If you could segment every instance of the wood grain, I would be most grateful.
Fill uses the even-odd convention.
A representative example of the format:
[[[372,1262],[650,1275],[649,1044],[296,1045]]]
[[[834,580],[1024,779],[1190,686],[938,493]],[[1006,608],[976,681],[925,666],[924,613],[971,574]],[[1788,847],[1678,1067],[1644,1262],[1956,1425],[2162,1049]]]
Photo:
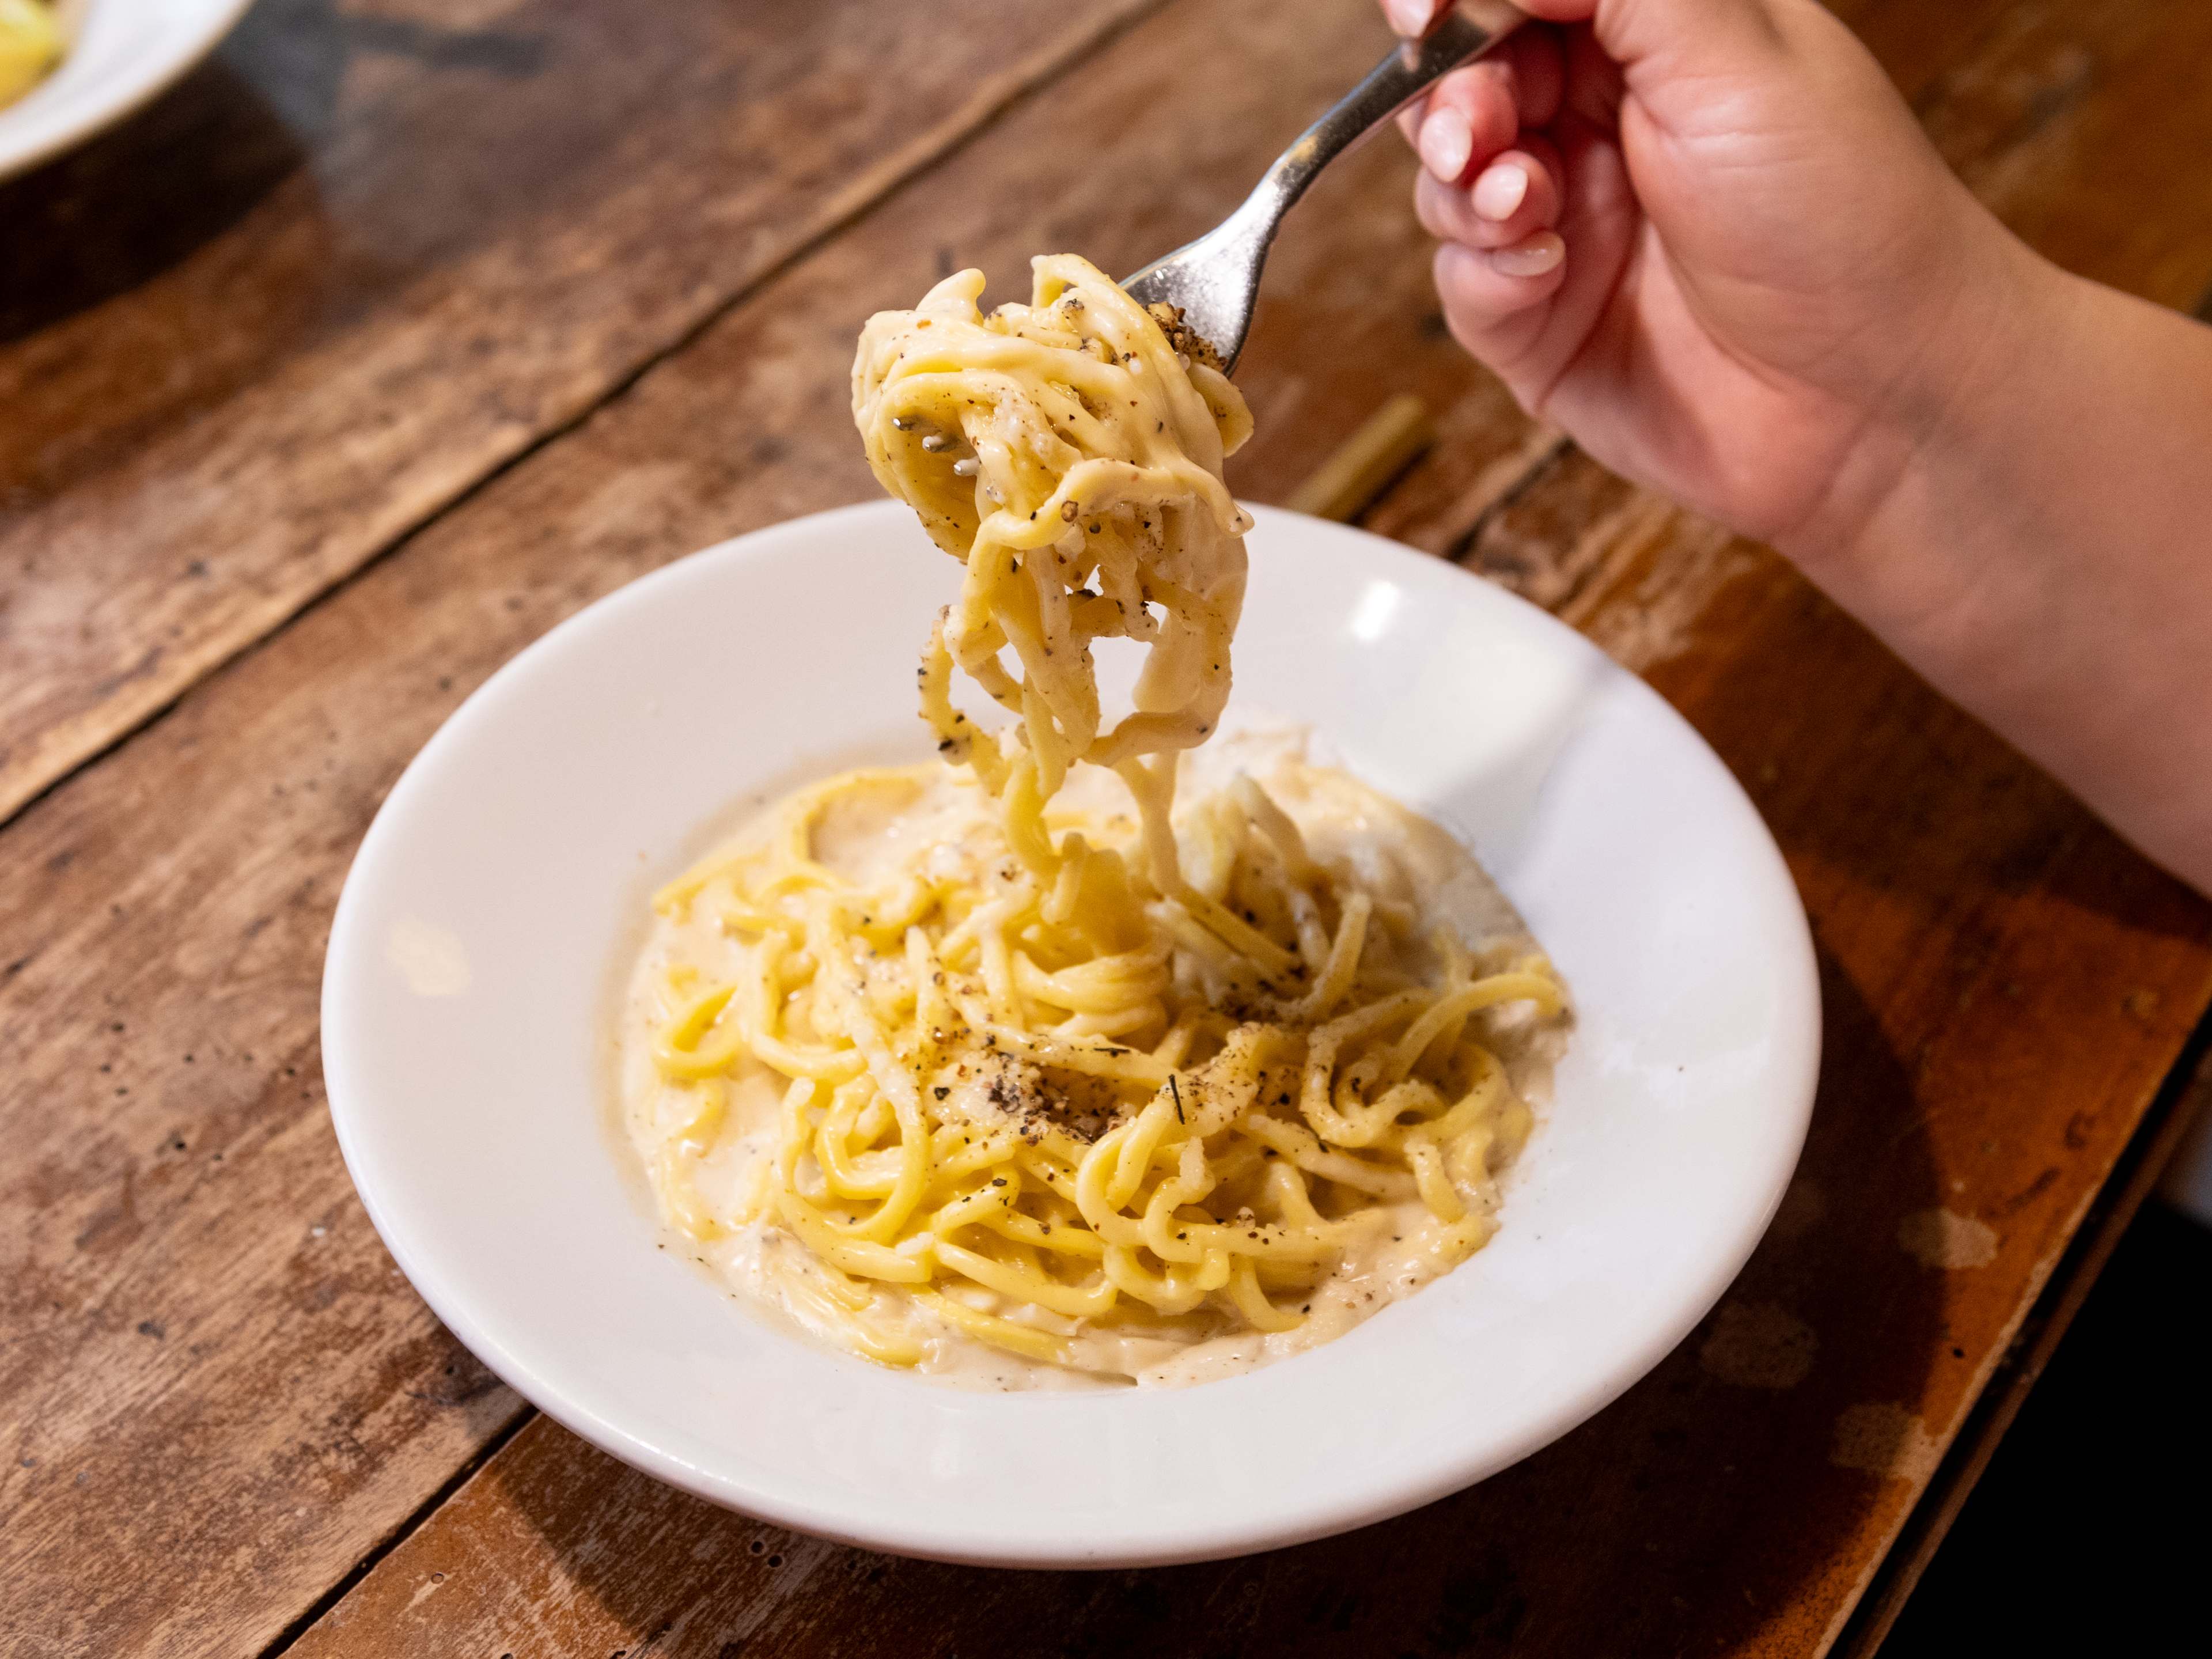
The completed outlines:
[[[1922,685],[1776,561],[1629,489],[1544,434],[1522,429],[1520,462],[1436,509],[1485,570],[1563,610],[1689,712],[1759,801],[1798,872],[1820,946],[1830,1040],[1813,1144],[1776,1231],[1706,1327],[1620,1405],[1537,1458],[1429,1511],[1336,1541],[1221,1565],[1098,1577],[986,1573],[868,1557],[715,1513],[613,1465],[548,1423],[535,1422],[302,1640],[299,1652],[403,1653],[438,1640],[505,1650],[869,1654],[927,1631],[927,1650],[981,1655],[1048,1651],[1818,1652],[1832,1640],[2212,993],[2206,907],[2136,859],[2038,773]],[[2009,84],[2002,56],[1967,85]]]
[[[2172,0],[2096,8],[2089,17],[2062,0],[2021,0],[2006,10],[1980,52],[1932,83],[1921,100],[1922,112],[1939,149],[1978,193],[2027,240],[2077,272],[2185,312],[2198,303],[2212,275],[2212,195],[2199,171],[2179,158],[2204,155],[2212,115],[2202,69],[2212,50],[2212,8]]]
[[[772,269],[1159,0],[951,0],[923,9],[844,1],[623,8],[586,0],[483,0],[432,9],[401,0],[267,0],[215,62],[118,133],[0,191],[9,247],[0,282],[0,819],[515,456],[566,427]]]
[[[1003,1574],[905,1562],[834,1547],[716,1512],[617,1467],[543,1419],[534,1422],[301,1640],[298,1654],[403,1655],[446,1643],[487,1652],[871,1655],[926,1631],[926,1651],[982,1656],[1048,1653],[1819,1653],[1834,1637],[2212,993],[2212,921],[2204,905],[2136,858],[2017,757],[1910,678],[1869,637],[1765,555],[1615,514],[1622,550],[1569,600],[1574,618],[1642,668],[1696,721],[1753,793],[1791,859],[1816,929],[1829,1028],[1820,1106],[1804,1164],[1772,1234],[1711,1320],[1623,1401],[1539,1456],[1419,1514],[1320,1545],[1215,1565],[1114,1575]],[[1682,614],[1665,568],[1680,562],[1705,607]]]
[[[1522,420],[1436,329],[1396,154],[1377,146],[1291,224],[1246,372],[1263,427],[1237,481],[1259,496],[1281,494],[1385,395],[1408,384],[1443,413],[1466,479],[1493,478],[1490,500],[1449,495],[1475,557],[1503,559],[1689,711],[1760,800],[1804,884],[1822,949],[1831,1042],[1806,1181],[1717,1318],[1620,1404],[1538,1458],[1430,1511],[1338,1540],[1220,1566],[1095,1577],[971,1573],[845,1552],[703,1510],[532,1421],[297,1643],[304,1653],[996,1653],[1229,1650],[1466,1652],[1814,1651],[1833,1632],[2211,989],[2203,908],[2129,855],[2037,774],[1930,694],[1771,559],[1637,496]],[[1363,12],[1314,0],[1182,0],[1088,60],[1064,103],[1028,106],[738,305],[560,441],[526,459],[26,812],[0,839],[4,1032],[0,1389],[16,1440],[0,1477],[0,1646],[29,1654],[250,1652],[283,1629],[515,1419],[516,1406],[441,1334],[377,1248],[336,1160],[313,1073],[314,990],[328,909],[351,848],[400,765],[470,687],[524,641],[613,585],[718,536],[870,492],[844,411],[843,369],[858,317],[912,295],[945,262],[981,262],[1003,286],[1036,247],[1078,246],[1118,269],[1203,226],[1379,38]],[[1984,1267],[1929,1268],[1899,1243],[1905,1218],[1945,1209],[1997,1235]],[[2134,84],[2099,43],[2160,9],[2134,0],[2087,18],[2096,109]],[[1948,25],[1897,23],[1933,81]],[[1109,153],[1060,143],[1054,120],[1115,134]]]
[[[2160,1176],[2212,1104],[2212,1064],[2191,1065],[2184,1057],[2087,1214],[2069,1250],[2010,1346],[1923,1498],[1833,1649],[1845,1659],[1868,1659],[1878,1650],[1982,1474],[2144,1203],[2152,1199]],[[2201,1054],[2208,1032],[2201,1025],[2190,1047]]]
[[[1382,51],[1382,29],[1366,10],[1316,4],[1310,27],[1285,33],[1273,0],[1187,3],[1088,61],[1067,101],[1030,104],[748,301],[557,444],[505,472],[442,521],[198,688],[161,720],[34,803],[0,837],[0,936],[9,939],[0,1154],[1,1303],[13,1340],[0,1353],[0,1394],[14,1431],[0,1490],[0,1649],[33,1654],[248,1652],[280,1633],[515,1418],[517,1403],[452,1343],[393,1271],[355,1202],[329,1133],[315,1063],[316,993],[330,905],[368,818],[405,760],[477,680],[550,624],[623,580],[726,534],[874,491],[851,433],[846,374],[858,320],[972,258],[1012,284],[1036,248],[1077,245],[1127,267],[1217,217],[1330,89]],[[1254,448],[1256,485],[1285,484],[1357,419],[1380,359],[1437,398],[1463,401],[1476,372],[1421,325],[1419,238],[1405,208],[1407,161],[1377,145],[1297,222],[1277,280],[1298,292],[1267,325],[1302,324],[1317,343],[1250,382],[1276,433]],[[1346,225],[1392,257],[1389,284],[1344,271],[1340,246],[1308,231]],[[1121,133],[1112,160],[1057,139],[1061,127]],[[1131,194],[1127,176],[1175,179],[1171,200]],[[1501,450],[1516,441],[1519,416],[1494,392]],[[1124,129],[1127,108],[1158,106],[1164,118]],[[1210,65],[1251,65],[1230,88]]]

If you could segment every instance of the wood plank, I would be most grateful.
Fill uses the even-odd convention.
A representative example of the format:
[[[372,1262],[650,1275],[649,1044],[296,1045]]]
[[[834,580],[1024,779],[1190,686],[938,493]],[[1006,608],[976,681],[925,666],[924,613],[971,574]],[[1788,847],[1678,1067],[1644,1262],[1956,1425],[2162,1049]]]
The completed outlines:
[[[1630,564],[1575,601],[1578,620],[1638,659],[1753,789],[1796,870],[1820,944],[1829,1033],[1813,1139],[1778,1225],[1712,1318],[1624,1401],[1537,1457],[1417,1515],[1325,1543],[1217,1565],[1106,1576],[994,1573],[894,1560],[832,1547],[714,1511],[615,1466],[546,1420],[534,1422],[301,1640],[297,1653],[404,1654],[444,1644],[489,1652],[635,1648],[670,1654],[867,1655],[910,1629],[966,1656],[1035,1653],[1037,1631],[1080,1632],[1079,1651],[1413,1651],[1819,1653],[1831,1639],[1982,1388],[2212,992],[2212,914],[2124,848],[2020,759],[1906,675],[1870,639],[1768,557],[1741,551],[1713,608],[1686,629],[1645,566]],[[1680,546],[1657,526],[1644,550],[1665,560]]]
[[[535,1423],[302,1641],[301,1652],[406,1653],[425,1640],[466,1639],[490,1650],[641,1643],[666,1653],[865,1654],[915,1628],[963,1655],[1036,1651],[1038,1631],[1079,1632],[1080,1650],[1415,1650],[1818,1652],[1832,1639],[1954,1430],[1993,1370],[2212,988],[2206,908],[2140,862],[2006,748],[1936,698],[1769,556],[1690,522],[1532,433],[1521,472],[1504,471],[1474,511],[1474,556],[1492,572],[1559,605],[1686,708],[1755,792],[1798,869],[1821,944],[1831,1037],[1814,1145],[1777,1231],[1708,1325],[1620,1405],[1540,1456],[1429,1512],[1342,1540],[1234,1564],[1108,1577],[984,1573],[865,1556],[718,1514],[617,1467],[546,1422]],[[2132,64],[2108,33],[2085,46],[2125,103]],[[2184,179],[2142,210],[2187,242]],[[2005,66],[2016,33],[1966,87],[2035,87]]]
[[[2205,255],[2212,234],[2212,194],[2198,169],[2175,163],[2178,157],[2203,155],[2211,114],[2201,67],[2212,50],[2212,9],[2180,0],[2100,8],[2093,21],[2061,0],[2021,0],[2007,10],[1981,53],[1931,84],[1920,106],[1936,146],[1979,195],[2027,240],[2077,272],[2185,312],[2197,303],[2212,273]]]
[[[1950,161],[2028,241],[2071,268],[2179,307],[2200,291],[2193,314],[2212,323],[2212,195],[2161,172],[2145,179],[2140,130],[2120,100],[2084,97],[2100,66],[2054,7],[2021,7],[2003,19],[2009,73],[1966,70],[1932,97],[1932,131]],[[1861,1659],[1878,1650],[2128,1226],[2193,1124],[2212,1106],[2212,1060],[2169,1074],[2161,1102],[2154,1104],[2001,1361],[2000,1366],[1838,1644],[1837,1650]],[[2124,17],[2126,56],[2198,49]],[[2185,86],[2182,142],[2202,137],[2207,126],[2199,88]],[[2132,239],[2130,258],[2109,259],[2101,239],[2113,228],[2112,197],[2127,204],[2118,217]],[[1995,133],[2027,136],[2040,151],[2040,171],[2021,166]],[[2153,85],[2131,86],[2130,100],[2158,99]]]
[[[1773,1236],[1706,1328],[1618,1407],[1540,1456],[1426,1513],[1333,1542],[1218,1566],[1101,1577],[985,1573],[868,1557],[716,1514],[617,1467],[546,1422],[534,1423],[307,1636],[301,1652],[401,1653],[440,1640],[501,1650],[646,1644],[656,1653],[865,1653],[914,1628],[963,1655],[1036,1651],[1037,1631],[1079,1632],[1082,1650],[1486,1650],[1816,1652],[1832,1638],[1955,1425],[1978,1394],[2212,988],[2206,908],[2136,859],[2017,757],[1930,694],[1769,556],[1698,527],[1535,434],[1481,510],[1474,556],[1495,574],[1561,607],[1685,707],[1757,793],[1799,871],[1821,944],[1831,1029],[1821,1109],[1804,1170]]]
[[[337,873],[374,802],[413,747],[467,686],[524,640],[608,586],[726,529],[743,526],[866,492],[844,429],[841,374],[853,317],[927,279],[928,228],[948,221],[944,202],[915,194],[770,288],[577,434],[500,480],[417,543],[191,697],[171,716],[25,815],[5,842],[0,915],[72,918],[13,975],[35,1027],[17,1038],[5,1193],[109,1158],[74,1199],[80,1217],[132,1191],[118,1171],[144,1132],[169,1119],[228,1113],[233,1134],[320,1133],[320,1113],[269,1091],[275,1072],[244,1068],[243,1103],[210,1094],[204,1102],[168,1049],[178,1032],[221,1028],[229,1037],[313,1034],[312,964]],[[302,1645],[349,1651],[501,1650],[493,1638],[514,1633],[514,1652],[576,1650],[615,1632],[605,1651],[684,1620],[662,1650],[715,1653],[728,1641],[753,1640],[756,1651],[865,1651],[866,1639],[928,1627],[964,1651],[1027,1651],[1052,1620],[1075,1620],[1086,1643],[1134,1635],[1167,1650],[1270,1636],[1310,1651],[1396,1638],[1403,1647],[1461,1648],[1518,1634],[1537,1651],[1665,1644],[1668,1632],[1729,1600],[1739,1555],[1774,1579],[1783,1599],[1763,1613],[1696,1626],[1698,1644],[1801,1650],[1790,1643],[1818,1622],[1804,1611],[1808,1586],[1839,1595],[1829,1580],[1759,1558],[1745,1535],[1775,1529],[1746,1507],[1735,1531],[1714,1538],[1709,1504],[1714,1469],[1735,1457],[1746,1486],[1784,1491],[1793,1457],[1816,1460],[1833,1446],[1813,1386],[1764,1392],[1720,1380],[1745,1372],[1775,1324],[1760,1303],[1815,1326],[1821,1387],[1839,1358],[1860,1368],[1844,1380],[1891,1387],[1850,1345],[1901,1310],[1902,1334],[1922,1340],[1930,1303],[1954,1294],[1953,1274],[1902,1279],[1895,1240],[1843,1205],[1851,1231],[1793,1207],[1770,1280],[1747,1279],[1750,1326],[1717,1322],[1616,1410],[1534,1463],[1441,1508],[1339,1543],[1219,1568],[1105,1578],[959,1574],[763,1537],[757,1581],[746,1564],[756,1532],[692,1506],[667,1523],[681,1533],[682,1551],[655,1549],[655,1504],[685,1501],[611,1471],[557,1430],[528,1427],[447,1508],[394,1551]],[[335,1555],[330,1536],[375,1538],[354,1513],[319,1516],[320,1530],[283,1531],[286,1497],[260,1462],[267,1443],[203,1431],[193,1448],[201,1463],[177,1474],[164,1514],[188,1516],[164,1534],[122,1508],[73,1510],[76,1473],[96,1471],[108,1491],[164,1468],[152,1452],[173,1443],[193,1408],[189,1376],[154,1375],[111,1342],[102,1358],[152,1413],[143,1421],[95,1401],[79,1417],[50,1408],[40,1419],[50,1484],[0,1515],[0,1565],[26,1606],[74,1609],[70,1587],[166,1574],[133,1604],[128,1587],[91,1604],[76,1626],[39,1626],[102,1638],[98,1650],[185,1644],[214,1622],[239,1581],[286,1594],[287,1551]],[[2139,999],[2092,1080],[2125,1115],[2130,1079],[2155,1069],[2155,1055],[2171,1055],[2180,1007],[2203,994],[2201,917],[2094,831],[2070,837],[2054,793],[1999,789],[1993,826],[1970,801],[1961,823],[1989,838],[1983,885],[2016,888],[2008,947],[2043,905],[2042,946],[2100,952],[2064,973],[2029,963],[2027,971],[2096,1001],[2097,976],[2141,965],[2141,990],[2169,989],[2155,1003]],[[1920,1105],[1952,1109],[1997,1037],[2014,1036],[2017,1023],[1993,1018],[1954,1039],[1940,1005],[1979,982],[1970,969],[1978,897],[1944,911],[1915,878],[1939,825],[1923,816],[1854,860],[1830,884],[1835,903],[1872,913],[1854,924],[1854,958],[1894,964],[1924,948],[1944,966],[1917,975],[1895,971],[1880,984],[1888,1023],[1954,1043]],[[295,1203],[321,1198],[365,1267],[352,1328],[305,1330],[321,1311],[286,1304],[283,1253],[249,1240],[234,1279],[240,1349],[304,1340],[343,1368],[357,1352],[380,1364],[409,1331],[429,1328],[403,1286],[368,1284],[380,1262],[325,1143],[319,1168],[240,1156],[229,1166],[257,1184],[218,1200],[252,1214],[299,1214]],[[982,185],[1003,183],[1074,215],[1085,246],[1135,255],[1170,224],[1194,228],[1218,202],[1083,218],[1082,179],[1094,155],[1069,162],[1022,130],[1018,113],[1006,131],[1024,142],[981,158],[963,191],[957,162],[934,185],[972,216],[960,222],[958,248],[1004,274],[1011,253],[1049,240],[1020,208],[995,205]],[[1892,665],[1831,612],[1809,611],[1811,633],[1795,635],[1786,580],[1771,593],[1757,560],[1731,568],[1757,591],[1737,592],[1762,640],[1747,676],[1759,696],[1796,688],[1799,649],[1887,687],[1905,713],[1875,729],[1911,738],[1925,726]],[[1412,288],[1368,306],[1397,337],[1355,333],[1306,342],[1317,352],[1304,384],[1341,388],[1328,401],[1309,391],[1298,412],[1348,430],[1401,348],[1447,386],[1453,360],[1431,337],[1424,344]],[[90,1062],[83,1058],[81,1011],[106,992],[133,1001],[112,1145],[88,1151],[23,1105],[58,1093]],[[1896,1129],[1888,1028],[1858,1003],[1846,1004],[1822,1121],[1842,1115],[1851,1136],[1880,1138]],[[194,1218],[163,1191],[142,1218],[147,1263],[131,1292],[147,1297],[189,1288],[204,1261],[161,1260],[197,1249]],[[1694,612],[1622,628],[1652,641],[1662,672],[1683,675],[1701,696],[1732,696],[1705,658],[1721,653]],[[1208,8],[1223,46],[1251,55],[1285,33],[1297,37],[1293,61],[1269,60],[1294,91],[1328,39],[1284,29],[1279,8]],[[1605,592],[1608,573],[1637,579],[1583,614],[1595,623],[1648,611],[1668,584],[1623,558],[1600,561],[1571,593]],[[1968,726],[1893,755],[1892,789],[1978,744],[1995,749]],[[52,1337],[15,1373],[0,1372],[10,1403],[36,1390],[42,1405],[65,1394]],[[461,1550],[457,1528],[477,1515],[466,1547],[491,1565],[474,1580],[480,1601],[446,1597],[438,1549]],[[1848,1278],[1863,1255],[1883,1265],[1838,1308],[1784,1304],[1801,1279]],[[1862,817],[1877,754],[1832,799],[1797,779],[1797,811],[1825,824],[1856,802]],[[1831,1471],[1849,1514],[1863,1516],[1906,1501],[1863,1470]],[[785,446],[732,459],[716,425],[739,396],[757,430]],[[307,1406],[277,1425],[307,1444],[340,1419],[308,1375]],[[71,1216],[59,1214],[26,1282],[62,1283]],[[1192,136],[1176,130],[1130,136],[1136,167],[1163,167]],[[337,1469],[317,1500],[333,1512],[386,1503]],[[1278,492],[1294,475],[1261,451],[1244,482],[1258,494]],[[1625,1521],[1666,1541],[1666,1553],[1620,1569],[1615,1550],[1640,1551],[1642,1536],[1624,1539]],[[1285,243],[1285,255],[1344,261],[1346,248],[1320,239]],[[180,837],[174,823],[151,822],[167,802],[191,798],[196,815]],[[1255,124],[1252,106],[1208,109],[1242,136]],[[1133,62],[1159,76],[1170,55],[1147,35]],[[559,1513],[562,1494],[592,1493],[599,1516]],[[1829,1559],[1832,1535],[1809,1525],[1805,1559]],[[1494,454],[1527,442],[1528,433],[1501,418]],[[2076,1029],[2087,1050],[2113,1036],[2097,1019]],[[528,1567],[532,1538],[550,1540],[542,1572]],[[1370,1602],[1351,1593],[1354,1574],[1372,1568]],[[671,1557],[700,1547],[708,1558],[697,1574]],[[404,1603],[436,1610],[441,1623],[410,1623]],[[1629,1611],[1595,1633],[1575,1619]],[[1850,1398],[1904,1406],[1904,1389]],[[1179,8],[1159,26],[1185,27],[1195,7]],[[2017,1240],[2002,1240],[2003,1273],[2018,1259]],[[269,757],[286,757],[287,775],[271,778]],[[171,1622],[149,1635],[149,1607]],[[1933,878],[1955,881],[1960,854]],[[2099,883],[2125,902],[2096,902]],[[106,903],[125,905],[122,918],[104,915]]]
[[[2120,1242],[2191,1131],[2212,1109],[2212,1062],[2190,1067],[2185,1060],[2169,1081],[2094,1203],[2068,1252],[2001,1363],[1933,1481],[1835,1646],[1844,1659],[1869,1659],[1878,1651],[2006,1434],[2052,1358]],[[2202,1026],[2191,1047],[2201,1054],[2209,1032]]]
[[[452,1343],[394,1272],[356,1204],[330,1135],[316,1068],[317,988],[329,908],[361,832],[402,764],[470,687],[530,638],[609,587],[726,533],[875,493],[851,431],[846,375],[857,323],[879,305],[908,301],[951,260],[975,258],[1013,283],[1035,249],[1076,245],[1127,268],[1218,217],[1330,91],[1385,49],[1374,15],[1319,0],[1292,30],[1274,0],[1190,0],[1091,58],[1066,98],[1033,102],[732,313],[558,444],[500,476],[462,508],[198,688],[163,718],[33,805],[0,837],[0,926],[10,1018],[0,1036],[0,1204],[8,1267],[0,1295],[14,1340],[0,1351],[0,1397],[15,1429],[0,1486],[0,1650],[195,1655],[250,1650],[278,1635],[515,1419],[517,1403]],[[1252,390],[1273,426],[1246,476],[1267,493],[1363,413],[1377,360],[1441,401],[1463,398],[1477,373],[1420,325],[1425,268],[1406,204],[1409,161],[1381,144],[1359,155],[1289,232],[1266,327],[1312,331],[1302,353],[1256,344]],[[1381,283],[1345,273],[1332,222],[1385,252],[1392,273]],[[1499,450],[1518,441],[1519,418],[1493,390]],[[1062,129],[1119,134],[1109,154],[1058,140]],[[1171,180],[1172,193],[1131,193],[1129,178]]]
[[[831,0],[713,6],[607,7],[592,0],[472,0],[463,5],[281,0],[258,7],[216,61],[118,133],[0,191],[9,249],[0,278],[0,819],[514,457],[561,430],[770,270],[1159,0],[951,0],[924,9]]]

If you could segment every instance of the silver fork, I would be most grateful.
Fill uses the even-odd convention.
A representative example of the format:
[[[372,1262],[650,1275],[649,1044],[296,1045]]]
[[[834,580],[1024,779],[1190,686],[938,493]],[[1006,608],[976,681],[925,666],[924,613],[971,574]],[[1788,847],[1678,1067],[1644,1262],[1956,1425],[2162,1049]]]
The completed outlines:
[[[1315,122],[1274,161],[1250,196],[1218,227],[1125,279],[1121,286],[1142,305],[1164,301],[1182,310],[1185,323],[1216,349],[1225,370],[1233,370],[1250,329],[1263,264],[1283,218],[1327,165],[1420,94],[1445,73],[1489,50],[1526,20],[1523,14],[1504,0],[1464,0],[1444,13],[1422,40],[1402,42],[1345,97]]]

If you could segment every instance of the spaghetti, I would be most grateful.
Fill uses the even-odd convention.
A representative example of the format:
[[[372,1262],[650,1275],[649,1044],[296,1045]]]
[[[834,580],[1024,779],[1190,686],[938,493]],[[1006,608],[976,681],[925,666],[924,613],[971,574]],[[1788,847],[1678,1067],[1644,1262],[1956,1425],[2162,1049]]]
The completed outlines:
[[[854,371],[854,412],[876,474],[965,568],[960,595],[933,629],[920,672],[921,708],[944,758],[921,767],[849,773],[804,790],[658,895],[659,928],[635,979],[627,1079],[632,1126],[671,1223],[804,1322],[881,1363],[941,1370],[993,1352],[1002,1384],[1063,1374],[1188,1381],[1325,1339],[1482,1245],[1494,1224],[1497,1174],[1528,1133],[1528,1090],[1564,1009],[1559,982],[1472,861],[1438,831],[1350,780],[1279,750],[1175,814],[1178,756],[1212,734],[1227,695],[1249,521],[1222,483],[1222,460],[1250,431],[1242,398],[1170,315],[1150,315],[1087,263],[1062,255],[1037,261],[1034,301],[981,314],[979,272],[946,278],[913,312],[879,313],[863,331]],[[1115,637],[1146,648],[1131,709],[1115,720],[1101,707],[1092,645]],[[956,667],[1013,718],[996,736],[954,704]]]
[[[0,107],[22,97],[48,73],[64,50],[65,38],[56,9],[47,0],[0,0]]]

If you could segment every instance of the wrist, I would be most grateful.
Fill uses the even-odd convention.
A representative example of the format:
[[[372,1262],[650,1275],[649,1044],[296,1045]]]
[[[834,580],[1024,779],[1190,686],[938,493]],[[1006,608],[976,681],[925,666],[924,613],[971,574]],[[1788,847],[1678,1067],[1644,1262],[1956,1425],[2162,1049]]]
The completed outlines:
[[[1971,202],[1972,223],[1961,226],[1921,321],[1904,331],[1898,369],[1863,413],[1859,434],[1844,458],[1820,507],[1777,542],[1782,550],[1853,611],[1898,581],[1940,577],[1942,562],[1909,556],[1944,538],[1946,520],[1972,509],[1988,454],[2007,445],[2006,428],[2041,404],[2037,372],[2074,325],[2075,280],[2030,250]]]

